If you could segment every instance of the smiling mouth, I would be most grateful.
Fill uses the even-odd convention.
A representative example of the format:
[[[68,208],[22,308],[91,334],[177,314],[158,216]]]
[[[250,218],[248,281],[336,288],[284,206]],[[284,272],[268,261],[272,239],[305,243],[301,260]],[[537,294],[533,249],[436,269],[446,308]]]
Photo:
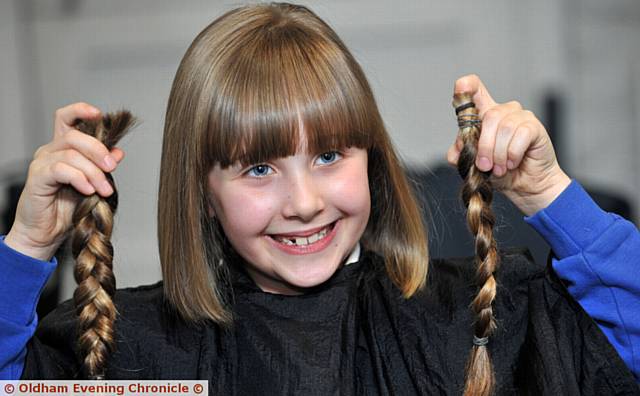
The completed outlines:
[[[326,238],[333,229],[337,221],[336,220],[319,231],[311,235],[307,236],[295,236],[287,235],[289,236],[269,235],[269,237],[282,244],[289,246],[307,246],[312,245],[321,241]]]

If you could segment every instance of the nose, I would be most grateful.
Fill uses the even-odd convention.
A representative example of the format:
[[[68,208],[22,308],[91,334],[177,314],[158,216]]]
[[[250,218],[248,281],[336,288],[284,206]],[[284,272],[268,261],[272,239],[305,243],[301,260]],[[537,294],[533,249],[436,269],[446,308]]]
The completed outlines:
[[[310,221],[325,208],[325,204],[321,189],[314,181],[312,176],[308,173],[303,172],[292,177],[288,182],[288,187],[285,192],[286,197],[284,203],[282,211],[284,217],[289,219],[293,218],[297,218],[305,222]]]

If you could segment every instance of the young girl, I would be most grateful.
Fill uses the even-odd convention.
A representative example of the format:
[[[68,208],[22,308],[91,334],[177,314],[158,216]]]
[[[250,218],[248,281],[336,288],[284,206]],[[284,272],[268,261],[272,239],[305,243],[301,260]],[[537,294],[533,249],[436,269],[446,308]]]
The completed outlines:
[[[602,212],[559,167],[547,133],[536,117],[517,103],[496,104],[476,75],[458,79],[454,92],[471,92],[483,123],[476,161],[478,169],[493,172],[496,185],[529,217],[528,221],[548,239],[557,257],[552,265],[606,332],[625,362],[579,305],[575,303],[553,271],[537,267],[525,253],[500,252],[500,269],[490,274],[477,290],[474,259],[430,260],[421,217],[362,70],[332,29],[305,7],[283,4],[245,6],[224,14],[198,35],[182,60],[170,93],[165,125],[158,207],[158,232],[163,281],[151,285],[119,290],[115,295],[115,341],[106,361],[106,379],[208,379],[212,394],[563,394],[634,394],[639,392],[629,368],[638,372],[639,321],[631,323],[640,303],[640,281],[624,272],[637,265],[640,243],[637,229],[624,219]],[[78,350],[77,320],[72,301],[64,302],[38,325],[34,310],[41,288],[56,263],[51,257],[66,236],[76,200],[59,192],[67,183],[82,194],[108,197],[114,192],[104,173],[113,171],[125,155],[74,129],[76,120],[98,118],[99,110],[80,102],[56,112],[54,140],[36,152],[14,224],[0,248],[0,264],[7,283],[0,308],[1,366],[4,378],[79,378],[84,374]],[[476,294],[492,296],[476,313],[469,308]],[[456,165],[462,146],[459,138],[449,151],[448,160]]]

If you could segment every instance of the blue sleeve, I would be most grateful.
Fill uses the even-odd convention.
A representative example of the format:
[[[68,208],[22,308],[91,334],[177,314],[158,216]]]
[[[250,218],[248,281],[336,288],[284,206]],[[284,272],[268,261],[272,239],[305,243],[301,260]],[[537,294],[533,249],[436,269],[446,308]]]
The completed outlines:
[[[569,186],[548,207],[525,219],[550,245],[555,256],[552,260],[552,265],[556,273],[565,283],[570,293],[596,322],[640,383],[640,233],[634,224],[615,214],[603,211],[574,179]]]
[[[0,380],[19,379],[22,373],[26,351],[26,345],[34,334],[38,321],[36,307],[42,291],[48,279],[58,265],[55,257],[49,262],[41,261],[22,254],[8,247],[4,242],[4,236],[0,236],[0,273],[2,277],[0,284]]]

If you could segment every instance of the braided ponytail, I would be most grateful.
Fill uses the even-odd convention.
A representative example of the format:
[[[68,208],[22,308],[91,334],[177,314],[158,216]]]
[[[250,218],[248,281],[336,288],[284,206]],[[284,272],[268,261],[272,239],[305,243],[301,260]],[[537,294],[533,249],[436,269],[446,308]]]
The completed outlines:
[[[96,380],[105,378],[105,367],[108,356],[114,351],[114,324],[116,316],[116,309],[112,300],[116,287],[115,279],[112,268],[113,248],[110,241],[113,227],[113,218],[118,204],[117,193],[111,173],[106,173],[107,179],[115,192],[106,199],[96,194],[81,199],[77,205],[72,219],[71,248],[75,262],[74,276],[78,285],[73,296],[78,317],[78,347],[83,360],[83,373],[86,378]],[[75,128],[94,137],[103,143],[110,150],[126,133],[136,120],[127,110],[105,115],[102,119],[93,121],[80,121]]]
[[[488,340],[496,328],[496,323],[493,313],[492,304],[496,294],[496,282],[493,274],[499,265],[496,244],[493,234],[495,219],[491,206],[493,196],[492,185],[489,179],[491,172],[482,172],[474,165],[480,131],[480,121],[477,110],[469,94],[463,93],[454,95],[453,105],[456,109],[460,135],[464,144],[458,160],[458,171],[463,180],[462,199],[467,211],[467,223],[475,239],[475,259],[477,267],[477,284],[480,290],[470,305],[475,315],[473,346],[467,364],[464,396],[483,396],[492,394],[495,386],[495,381],[492,364],[487,346]]]

